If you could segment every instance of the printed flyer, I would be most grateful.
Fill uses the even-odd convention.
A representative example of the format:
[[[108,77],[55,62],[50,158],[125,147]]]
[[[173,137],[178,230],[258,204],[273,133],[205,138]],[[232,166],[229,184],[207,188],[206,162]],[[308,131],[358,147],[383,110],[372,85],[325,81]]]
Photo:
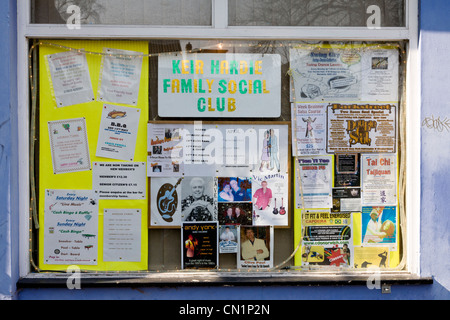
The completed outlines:
[[[73,51],[63,52],[48,55],[46,56],[48,67],[51,77],[51,84],[56,102],[57,107],[63,107],[95,101],[86,56],[84,53]]]
[[[228,225],[222,226],[224,225],[220,226],[219,227],[219,253],[236,253],[238,252],[238,248],[239,242],[237,226],[233,225]]]
[[[346,104],[334,103],[327,106],[327,153],[357,153],[361,152],[386,153],[392,153],[396,152],[397,137],[397,106],[392,104]]]
[[[220,225],[253,225],[254,214],[252,202],[218,202],[218,221]]]
[[[268,225],[277,226],[289,226],[288,211],[288,176],[283,174],[254,175],[252,177],[253,221],[253,225],[260,226]]]
[[[269,173],[288,172],[289,152],[289,126],[285,124],[264,125],[208,124],[197,121],[192,124],[167,124],[149,125],[148,137],[149,141],[148,146],[148,176],[216,176],[228,177],[249,176],[252,171],[257,171],[264,174]],[[172,132],[172,138],[166,137],[165,132]]]
[[[348,212],[344,213],[342,212],[334,213],[329,210],[302,210],[302,266],[320,266],[351,267],[353,264],[353,244],[352,225],[353,218],[352,213]]]
[[[181,130],[181,136],[182,158],[184,174],[186,176],[215,176],[217,173],[217,167],[223,163],[223,135],[217,125],[210,125],[204,124],[200,121],[197,121],[192,124],[186,124]]]
[[[362,168],[362,186],[363,192],[362,199],[363,205],[396,205],[398,201],[397,194],[397,158],[396,154],[361,154]]]
[[[333,203],[332,212],[360,212],[362,204],[361,201],[361,192],[360,188],[349,187],[351,188],[333,188]]]
[[[237,268],[244,268],[268,269],[273,267],[273,226],[238,226],[238,231],[240,238],[240,242],[239,251],[237,255]]]
[[[329,102],[346,101],[385,101],[394,102],[398,101],[399,55],[398,49],[390,47],[374,46],[354,46],[348,47],[344,46],[308,45],[308,48],[294,48],[290,50],[290,64],[292,75],[294,79],[295,101],[300,102],[323,101]]]
[[[261,174],[280,173],[288,173],[288,144],[289,134],[287,125],[228,125],[220,128],[223,139],[223,160],[220,165],[216,166],[220,176],[249,176],[250,172],[257,172]]]
[[[372,49],[364,52],[362,56],[362,65],[361,86],[362,88],[361,101],[388,101],[395,102],[399,100],[398,94],[399,78],[399,53],[398,49]]]
[[[133,161],[135,152],[136,138],[137,138],[140,114],[140,110],[135,108],[108,105],[104,105],[102,115],[98,137],[96,156],[118,160]]]
[[[216,269],[218,266],[218,226],[217,222],[184,222],[182,225],[182,269]]]
[[[181,183],[183,178],[166,177],[168,178],[151,178],[151,187],[150,206],[151,210],[150,225],[152,227],[167,226],[165,227],[176,226],[181,226]]]
[[[253,210],[252,199],[252,179],[245,177],[218,177],[218,220],[220,225],[252,225],[252,214]]]
[[[296,191],[296,208],[332,208],[332,182],[333,178],[332,174],[333,164],[333,156],[323,155],[325,156],[302,157],[298,157],[296,163],[297,184]]]
[[[71,119],[48,122],[48,126],[50,141],[51,152],[54,174],[58,174],[72,172],[87,171],[91,169],[88,141],[86,127],[86,122],[84,118],[80,118],[78,119]]]
[[[350,242],[346,242],[338,244],[334,244],[330,242],[319,242],[319,244],[315,244],[314,242],[306,242],[302,248],[302,266],[323,266],[347,268],[352,266],[352,256],[350,248]]]
[[[397,241],[397,206],[362,206],[362,241],[363,245],[382,245],[386,246],[388,244],[395,246]]]
[[[46,190],[45,198],[44,239],[44,260],[46,264],[63,265],[97,265],[98,241],[98,199],[92,191],[84,190]]]
[[[146,198],[146,164],[141,162],[128,162],[124,163],[112,162],[94,162],[93,164],[92,177],[93,189],[100,199],[123,200],[141,200]]]
[[[141,210],[137,209],[104,209],[103,236],[103,261],[126,262],[137,262],[141,261]]]
[[[332,241],[336,242],[341,241],[349,241],[352,237],[352,213],[331,213],[328,211],[305,210],[302,217],[303,223],[303,240],[315,242],[322,241]]]
[[[326,119],[326,111],[327,104],[319,103],[315,104],[303,103],[298,103],[296,104],[292,104],[293,134],[292,136],[293,140],[292,147],[293,145],[293,153],[295,156],[318,155],[326,153],[326,128],[327,124]]]
[[[148,123],[148,162],[147,175],[150,177],[159,177],[163,176],[167,177],[174,176],[181,176],[184,172],[183,150],[183,146],[181,142],[182,136],[183,125],[158,124]]]
[[[138,101],[141,73],[143,61],[143,57],[142,53],[126,50],[121,50],[108,48],[104,48],[104,54],[102,62],[102,73],[100,81],[98,98],[100,101],[114,103],[136,106]]]
[[[354,247],[354,268],[360,269],[369,268],[388,268],[390,259],[390,251],[389,247]]]
[[[295,98],[296,102],[325,101],[356,101],[361,99],[361,53],[357,51],[345,53],[339,49],[333,50],[317,47],[310,49],[303,49],[299,48],[290,50],[290,63],[294,80]]]
[[[208,176],[199,176],[197,177],[185,177],[181,183],[181,218],[182,222],[187,221],[217,221],[217,178]]]
[[[358,154],[344,153],[346,154],[335,154],[335,162],[334,185],[336,187],[358,187],[361,185],[360,162],[360,155]]]

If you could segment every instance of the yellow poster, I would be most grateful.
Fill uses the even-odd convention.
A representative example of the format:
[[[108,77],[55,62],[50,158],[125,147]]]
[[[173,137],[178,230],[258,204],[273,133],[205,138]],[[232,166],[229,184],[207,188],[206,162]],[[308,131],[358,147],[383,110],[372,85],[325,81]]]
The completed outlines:
[[[148,244],[147,221],[148,217],[147,180],[135,181],[134,177],[145,171],[147,151],[148,93],[149,66],[148,61],[148,43],[140,41],[71,41],[41,40],[39,46],[39,183],[39,270],[66,270],[68,266],[65,261],[78,261],[58,258],[67,248],[66,256],[91,256],[87,263],[69,263],[87,271],[129,271],[148,270]],[[70,230],[81,237],[72,241],[67,236],[54,241],[49,235],[68,232],[70,226],[80,227],[80,231]],[[112,228],[119,234],[132,230],[126,242],[118,240]],[[128,229],[118,222],[125,220],[131,225]],[[75,217],[83,214],[84,222],[77,221]],[[82,230],[85,225],[91,225],[89,232]],[[69,210],[64,207],[64,203],[76,209]],[[103,171],[96,171],[101,164]],[[45,203],[54,198],[54,203]],[[91,242],[84,244],[84,240]]]

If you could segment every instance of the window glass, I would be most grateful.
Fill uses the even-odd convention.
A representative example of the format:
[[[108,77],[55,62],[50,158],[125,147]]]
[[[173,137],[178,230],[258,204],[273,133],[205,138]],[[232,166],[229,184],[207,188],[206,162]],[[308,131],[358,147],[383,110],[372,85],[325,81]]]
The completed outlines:
[[[254,270],[276,270],[287,267],[296,270],[322,269],[343,271],[365,269],[371,266],[393,270],[403,266],[404,218],[403,187],[398,174],[404,170],[402,137],[404,118],[405,43],[313,41],[191,40],[131,41],[42,40],[34,43],[32,75],[32,120],[38,131],[32,142],[37,151],[31,161],[37,164],[31,184],[37,195],[30,206],[35,219],[33,260],[40,270],[65,270],[68,265],[80,265],[86,271],[170,271],[183,269]],[[227,117],[238,108],[249,108],[255,105],[262,110],[243,117]],[[211,149],[225,161],[206,162]],[[278,116],[262,117],[266,110],[279,108]],[[161,111],[179,110],[180,104],[185,110],[163,116]],[[181,137],[189,139],[191,145],[179,144]],[[182,155],[170,153],[176,149],[184,151]],[[229,154],[233,154],[233,163],[227,163]]]
[[[119,0],[34,0],[32,3],[32,23],[43,24],[60,24],[73,23],[73,19],[77,17],[75,14],[79,12],[80,24],[123,25],[198,25],[206,26],[211,25],[212,8],[210,0],[186,0],[182,1],[172,0],[129,0],[125,1]]]
[[[401,27],[405,26],[405,13],[404,8],[405,4],[405,0],[352,0],[346,1],[312,0],[229,0],[229,17],[228,21],[230,26],[325,26],[360,27],[367,26],[367,20],[374,13],[379,14],[381,21],[380,27]],[[369,14],[367,11],[370,6]]]

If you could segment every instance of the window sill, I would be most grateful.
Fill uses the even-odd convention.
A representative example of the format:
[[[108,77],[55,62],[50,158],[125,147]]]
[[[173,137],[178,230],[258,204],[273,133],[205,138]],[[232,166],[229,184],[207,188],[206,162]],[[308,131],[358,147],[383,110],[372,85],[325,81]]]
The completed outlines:
[[[354,272],[342,273],[309,271],[308,273],[295,271],[265,272],[230,272],[198,271],[181,271],[175,272],[99,273],[80,273],[80,283],[82,287],[127,287],[206,286],[253,286],[258,285],[267,286],[271,285],[300,286],[366,285],[379,280],[380,284],[387,285],[413,285],[432,284],[434,280],[430,277],[422,277],[405,272]],[[69,277],[75,275],[70,273],[44,273],[36,274],[32,273],[22,278],[17,283],[18,289],[31,288],[67,288],[67,281]]]

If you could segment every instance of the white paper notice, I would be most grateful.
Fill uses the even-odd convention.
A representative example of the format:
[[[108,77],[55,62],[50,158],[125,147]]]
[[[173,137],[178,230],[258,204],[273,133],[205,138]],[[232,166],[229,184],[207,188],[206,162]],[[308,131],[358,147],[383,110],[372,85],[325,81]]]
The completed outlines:
[[[44,260],[46,264],[65,265],[97,265],[98,240],[98,201],[94,193],[89,190],[46,190],[45,200],[44,249]]]
[[[87,62],[85,54],[76,52],[62,52],[46,56],[50,73],[51,75],[55,99],[58,107],[63,107],[93,101],[95,100],[94,96]]]
[[[362,89],[363,87],[361,101],[389,101],[394,102],[398,101],[399,58],[399,52],[395,49],[380,49],[369,51],[362,56]]]
[[[361,154],[362,172],[362,199],[363,205],[397,205],[397,175],[396,154]]]
[[[112,162],[105,163],[101,162],[95,162],[93,165],[93,188],[100,199],[121,200],[141,200],[146,198],[146,164],[141,162],[128,162],[124,163]]]
[[[103,70],[101,78],[101,83],[99,91],[99,99],[100,101],[124,104],[136,106],[138,101],[140,83],[143,58],[138,52],[106,48],[103,53],[107,54],[103,58]]]
[[[292,104],[293,132],[293,154],[296,156],[313,155],[326,154],[326,133],[327,123],[326,118],[327,104],[322,103],[314,104],[305,103],[301,104]]]
[[[397,144],[397,106],[392,104],[345,104],[333,103],[327,106],[327,116],[328,120],[327,135],[327,153],[353,153],[364,152],[391,153],[395,152]]]
[[[302,208],[304,203],[304,208],[332,208],[332,156],[325,156],[302,157],[298,159],[296,163],[300,177],[302,186],[301,187],[297,185],[296,196],[296,204],[297,208]],[[302,201],[301,194],[303,190],[303,199]]]
[[[326,101],[351,101],[360,100],[361,84],[361,54],[356,52],[352,54],[342,52],[338,50],[324,51],[305,49],[290,49],[290,63],[294,80],[295,98],[297,102]]]
[[[158,113],[159,117],[204,118],[278,118],[281,114],[281,58],[279,54],[212,53],[196,53],[190,54],[184,53],[182,54],[161,54],[158,60]]]
[[[128,262],[141,262],[141,210],[137,209],[104,209],[104,226],[103,235],[104,239],[103,248],[103,261]]]
[[[176,176],[181,176],[184,172],[183,152],[182,137],[183,125],[177,124],[148,124],[148,128],[147,132],[148,138],[148,144],[147,148],[148,152],[148,167],[147,173],[149,177]]]
[[[109,158],[118,160],[133,161],[134,157],[136,141],[138,130],[140,113],[139,109],[134,108],[108,105],[104,105],[98,138],[96,157],[100,157]]]
[[[238,230],[237,234],[240,235],[240,243],[237,258],[237,268],[267,269],[273,267],[274,233],[274,226],[260,226],[256,227],[246,226],[238,226]]]
[[[88,142],[86,128],[86,123],[84,118],[78,119],[60,120],[58,121],[48,122],[51,152],[54,172],[56,174],[71,172],[86,171],[91,169]]]

